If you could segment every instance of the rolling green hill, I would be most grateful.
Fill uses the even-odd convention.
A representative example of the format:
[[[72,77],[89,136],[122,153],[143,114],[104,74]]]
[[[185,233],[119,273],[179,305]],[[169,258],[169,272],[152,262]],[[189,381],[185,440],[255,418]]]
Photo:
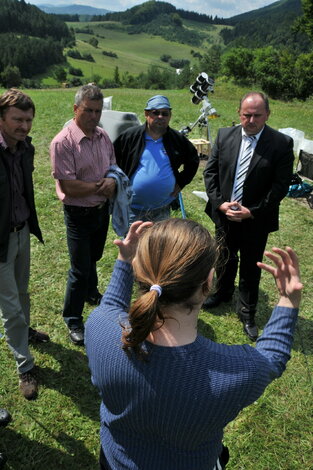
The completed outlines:
[[[266,7],[225,20],[177,9],[169,3],[160,1],[148,1],[122,12],[111,13],[93,18],[90,22],[70,22],[66,25],[75,35],[76,44],[72,48],[78,55],[69,57],[69,49],[64,49],[67,61],[62,65],[67,71],[67,80],[73,80],[78,72],[83,82],[96,76],[104,80],[112,80],[117,69],[120,75],[126,74],[137,77],[142,73],[146,73],[150,66],[156,66],[161,70],[167,70],[170,74],[175,74],[175,68],[182,68],[184,65],[172,65],[178,62],[187,61],[194,70],[199,66],[199,58],[205,55],[211,60],[211,46],[219,46],[221,52],[234,47],[260,48],[271,45],[278,49],[287,47],[295,54],[308,51],[313,44],[302,34],[293,35],[292,30],[293,21],[301,14],[301,0],[281,0]],[[39,77],[44,85],[57,85],[61,80],[52,79],[55,67],[51,67],[49,71]],[[164,61],[164,56],[171,58]]]
[[[155,65],[162,69],[175,73],[175,69],[165,62],[161,60],[161,56],[165,54],[179,60],[190,60],[190,64],[195,65],[198,61],[194,56],[195,52],[201,54],[213,44],[223,44],[219,33],[223,26],[210,24],[207,28],[202,24],[193,21],[185,20],[184,24],[187,30],[201,32],[201,44],[197,46],[167,40],[161,37],[145,33],[129,34],[125,25],[119,22],[107,21],[99,22],[67,23],[75,32],[76,44],[74,48],[82,55],[91,54],[94,62],[67,57],[67,61],[70,66],[81,70],[85,78],[98,75],[103,79],[112,79],[117,66],[121,74],[128,73],[136,76],[142,72],[146,72],[150,65]],[[51,73],[42,78],[43,84],[52,85],[58,83],[50,77]],[[96,38],[98,42],[97,47],[92,46],[89,42],[91,38]],[[106,55],[102,52],[114,53],[116,57]],[[70,49],[65,49],[66,54]]]

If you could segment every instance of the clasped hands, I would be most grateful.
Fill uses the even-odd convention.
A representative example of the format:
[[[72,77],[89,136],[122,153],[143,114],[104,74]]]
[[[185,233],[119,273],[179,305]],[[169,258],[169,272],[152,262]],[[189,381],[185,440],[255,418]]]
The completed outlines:
[[[116,187],[116,182],[114,178],[107,177],[109,178],[103,178],[97,182],[96,183],[96,189],[95,193],[98,195],[104,196],[108,199],[111,199],[114,195]]]
[[[219,206],[219,210],[225,214],[227,216],[228,220],[235,222],[240,222],[245,219],[252,218],[253,218],[252,214],[248,208],[235,201],[231,201],[233,202],[225,202]]]

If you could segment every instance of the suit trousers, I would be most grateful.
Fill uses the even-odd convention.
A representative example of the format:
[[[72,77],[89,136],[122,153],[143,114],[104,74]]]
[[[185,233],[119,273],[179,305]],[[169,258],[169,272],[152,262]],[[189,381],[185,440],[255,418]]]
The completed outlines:
[[[63,314],[64,320],[69,328],[78,327],[83,327],[83,320],[82,315],[84,304],[86,299],[95,295],[98,291],[98,278],[96,268],[96,262],[100,260],[102,256],[106,239],[109,223],[109,204],[107,201],[102,208],[92,207],[90,208],[64,205],[64,217],[67,233],[67,241],[71,267],[68,273],[68,277],[64,303]]]
[[[252,220],[248,219],[241,222],[228,222],[225,226],[216,228],[216,238],[222,248],[221,255],[221,261],[217,269],[217,294],[222,296],[227,296],[233,293],[239,264],[239,280],[238,284],[239,296],[238,300],[237,313],[241,315],[246,319],[253,318],[255,314],[258,300],[261,270],[256,263],[262,260],[268,237],[268,233]]]
[[[0,262],[0,307],[7,343],[14,356],[19,374],[29,371],[34,365],[33,359],[29,351],[28,340],[30,317],[30,300],[28,291],[28,287],[30,271],[30,237],[28,223],[18,232],[11,232],[9,241],[7,258],[6,262]]]

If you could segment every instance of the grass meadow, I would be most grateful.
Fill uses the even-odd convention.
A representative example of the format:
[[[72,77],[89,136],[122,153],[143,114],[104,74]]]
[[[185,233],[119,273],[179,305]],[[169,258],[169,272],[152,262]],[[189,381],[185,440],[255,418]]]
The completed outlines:
[[[154,65],[175,73],[175,69],[159,59],[165,53],[175,59],[189,59],[192,65],[197,60],[192,56],[191,51],[198,52],[203,52],[203,47],[208,47],[214,44],[219,44],[221,40],[218,34],[222,27],[218,25],[202,28],[197,22],[186,21],[186,27],[201,33],[203,40],[200,48],[195,46],[166,40],[161,37],[150,35],[145,33],[135,34],[127,34],[126,29],[120,22],[104,22],[68,23],[68,26],[75,29],[87,31],[88,27],[90,32],[75,32],[76,48],[82,55],[91,54],[96,62],[91,62],[67,57],[67,61],[70,66],[81,69],[85,78],[98,75],[105,79],[113,79],[115,67],[118,66],[120,75],[126,73],[137,76],[141,72],[146,72],[150,65]],[[49,86],[58,85],[50,72],[48,75],[41,76],[42,83]],[[92,46],[88,41],[95,36],[99,43],[97,47]],[[116,53],[117,58],[107,56],[102,54],[103,51]]]
[[[75,89],[59,90],[32,90],[28,92],[34,100],[37,110],[31,134],[36,150],[34,180],[38,214],[45,241],[44,247],[32,237],[32,259],[30,289],[32,308],[32,326],[50,333],[51,343],[30,347],[39,370],[40,394],[36,401],[28,402],[20,395],[14,361],[4,339],[0,339],[0,406],[9,409],[14,419],[7,429],[0,429],[0,450],[8,455],[7,470],[96,470],[99,450],[99,397],[91,382],[84,348],[73,345],[70,341],[61,315],[67,272],[69,265],[61,204],[56,197],[49,161],[49,142],[71,116]],[[238,416],[225,430],[225,442],[230,448],[229,470],[308,470],[313,468],[312,431],[313,299],[312,295],[313,211],[301,201],[285,198],[281,204],[280,231],[270,235],[268,247],[290,245],[295,248],[300,258],[304,285],[303,300],[291,358],[283,376],[269,386],[262,397]],[[202,334],[216,341],[234,344],[248,342],[235,313],[234,305],[225,304],[211,312],[202,312],[199,321],[199,328]],[[313,101],[303,102],[271,101],[272,113],[269,122],[274,128],[293,127],[304,131],[306,138],[313,139]],[[217,81],[214,94],[208,97],[221,117],[210,121],[210,132],[213,140],[219,127],[231,125],[233,121],[238,122],[237,109],[239,98],[246,90]],[[188,90],[166,91],[173,108],[172,127],[179,129],[196,120],[201,108],[191,104]],[[105,91],[105,95],[113,95],[113,110],[136,111],[142,121],[146,100],[158,91],[115,89]],[[204,224],[212,232],[213,224],[204,213],[204,201],[193,195],[192,190],[203,190],[202,171],[202,163],[192,183],[184,189],[183,195],[187,216]],[[257,322],[261,330],[264,326],[278,297],[271,276],[265,273],[262,277]],[[116,236],[110,229],[104,255],[98,265],[100,290],[104,290],[109,281],[117,251],[112,242]],[[202,137],[201,131],[196,127],[190,138]],[[89,315],[92,307],[85,306],[85,319]]]

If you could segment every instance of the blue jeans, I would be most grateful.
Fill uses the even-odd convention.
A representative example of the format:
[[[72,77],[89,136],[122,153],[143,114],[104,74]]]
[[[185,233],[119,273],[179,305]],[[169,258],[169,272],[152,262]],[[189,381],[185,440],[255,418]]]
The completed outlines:
[[[64,205],[64,218],[67,231],[67,241],[71,267],[68,273],[68,277],[64,303],[63,316],[65,321],[69,328],[78,327],[83,328],[83,322],[82,314],[86,298],[96,295],[98,291],[98,280],[96,268],[96,262],[101,259],[103,252],[109,224],[109,206],[108,202],[101,208],[96,207],[88,208]]]
[[[134,222],[139,220],[144,221],[150,221],[155,222],[163,220],[170,218],[170,205],[168,205],[160,208],[154,209],[138,209],[131,207],[130,210],[129,224],[131,225]]]

